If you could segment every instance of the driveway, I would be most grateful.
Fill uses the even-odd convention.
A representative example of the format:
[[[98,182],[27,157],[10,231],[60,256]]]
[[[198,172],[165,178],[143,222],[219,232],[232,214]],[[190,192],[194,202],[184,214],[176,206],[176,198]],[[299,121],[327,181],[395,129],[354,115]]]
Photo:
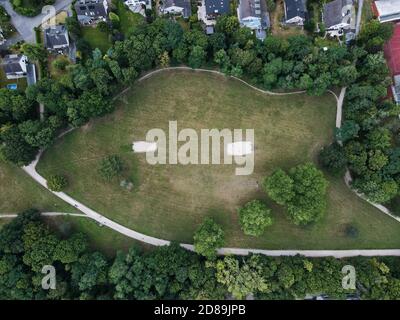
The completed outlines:
[[[35,17],[28,17],[22,16],[16,13],[13,9],[11,4],[9,0],[0,0],[0,5],[2,5],[6,10],[11,17],[11,21],[20,35],[21,38],[27,42],[34,43],[36,42],[35,35],[34,30],[33,32],[34,27],[41,25],[43,21],[47,14],[40,14]],[[56,13],[63,10],[68,9],[68,8],[72,2],[72,0],[56,0],[54,5]],[[46,20],[49,18],[48,16]]]

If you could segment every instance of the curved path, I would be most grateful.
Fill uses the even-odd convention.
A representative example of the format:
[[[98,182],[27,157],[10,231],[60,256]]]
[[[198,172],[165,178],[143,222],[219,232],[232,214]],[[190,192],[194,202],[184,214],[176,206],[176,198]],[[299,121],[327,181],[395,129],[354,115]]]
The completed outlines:
[[[143,234],[130,229],[109,219],[74,199],[63,192],[55,192],[48,189],[46,180],[36,171],[36,166],[39,161],[43,151],[40,151],[34,161],[27,166],[23,166],[23,170],[37,182],[56,196],[73,206],[78,210],[82,212],[88,217],[99,223],[131,238],[153,245],[158,246],[169,245],[170,241],[149,236]],[[298,254],[311,257],[317,257],[332,256],[338,258],[356,256],[400,256],[400,249],[386,250],[274,250],[252,249],[230,248],[220,248],[217,254],[224,255],[234,254],[237,255],[247,255],[250,253],[256,253],[271,256],[289,256]],[[231,77],[260,92],[270,95],[287,95],[304,93],[306,91],[300,91],[288,93],[277,93],[263,90],[255,87],[241,79],[235,77]],[[187,67],[173,67],[169,68],[155,70],[138,79],[139,82],[150,77],[155,74],[167,70],[194,70]],[[334,95],[337,101],[337,113],[341,113],[336,118],[340,120],[339,125],[340,127],[342,105],[345,92],[345,88],[343,88],[339,98],[331,90],[330,93]],[[195,69],[194,72],[206,72],[213,73],[225,76],[223,73],[213,70],[199,69]],[[189,244],[179,244],[184,248],[193,251],[195,246]],[[129,88],[124,90],[113,99],[116,99],[129,90]],[[70,129],[60,135],[62,136],[74,129]]]

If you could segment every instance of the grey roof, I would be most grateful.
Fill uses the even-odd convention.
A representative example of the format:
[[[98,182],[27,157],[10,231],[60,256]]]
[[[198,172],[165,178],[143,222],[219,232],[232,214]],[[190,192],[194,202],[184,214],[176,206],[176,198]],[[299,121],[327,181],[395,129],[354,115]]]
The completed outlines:
[[[324,4],[323,9],[323,17],[324,23],[327,28],[329,28],[335,25],[339,24],[343,22],[343,18],[347,13],[348,12],[343,12],[343,8],[347,5],[351,5],[352,4],[352,0],[335,0],[328,3]]]
[[[45,47],[49,49],[52,49],[57,46],[67,46],[69,45],[68,34],[66,27],[62,25],[59,25],[45,29],[45,35],[44,39]]]
[[[78,0],[75,4],[75,9],[79,19],[80,19],[80,16],[87,16],[88,18],[97,19],[100,17],[105,17],[107,16],[107,12],[102,1],[98,0]]]
[[[229,13],[230,5],[229,0],[205,0],[206,15],[210,16],[213,15],[220,15],[227,14]]]
[[[5,56],[1,65],[3,69],[6,74],[11,74],[19,72],[23,72],[23,69],[21,68],[20,61],[22,57],[22,55],[18,55],[14,54],[12,55],[7,55]]]
[[[163,0],[163,8],[168,8],[173,6],[177,6],[183,8],[184,8],[183,13],[183,17],[185,18],[189,18],[191,14],[191,5],[190,0]]]
[[[285,10],[286,8],[285,16],[286,20],[289,20],[298,16],[299,17],[306,19],[306,15],[307,11],[306,6],[306,1],[308,0],[285,0]]]
[[[239,11],[240,19],[242,19],[248,17],[257,17],[261,18],[262,24],[264,28],[268,28],[270,26],[269,15],[266,5],[266,4],[265,0],[240,0],[239,7]]]

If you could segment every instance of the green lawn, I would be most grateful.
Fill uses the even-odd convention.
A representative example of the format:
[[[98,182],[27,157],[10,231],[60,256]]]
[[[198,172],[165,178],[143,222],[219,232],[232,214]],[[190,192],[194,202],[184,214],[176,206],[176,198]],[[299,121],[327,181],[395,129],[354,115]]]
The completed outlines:
[[[50,211],[75,212],[74,208],[70,206],[63,201],[59,199],[37,183],[31,178],[20,168],[14,165],[6,163],[0,160],[0,213],[17,213],[32,208],[36,208],[42,211]]]
[[[117,13],[120,19],[121,31],[122,33],[127,34],[132,28],[133,27],[143,22],[144,22],[144,18],[141,14],[137,13],[134,13],[127,8],[124,4],[122,0],[114,0],[113,3],[116,7]]]
[[[109,38],[109,33],[100,31],[97,27],[92,27],[88,26],[90,27],[82,27],[82,35],[85,40],[89,43],[92,49],[96,49],[96,48],[100,49],[105,54],[112,45]]]
[[[54,196],[48,191],[39,185],[19,168],[15,166],[0,161],[0,213],[17,213],[30,208],[36,208],[44,212],[52,211],[65,212],[76,212],[76,209],[70,206],[63,201]],[[46,218],[50,223],[54,227],[63,234],[75,231],[83,232],[88,236],[89,242],[93,248],[98,249],[109,255],[114,255],[117,249],[125,250],[133,245],[139,245],[145,248],[141,243],[117,233],[106,227],[101,227],[93,221],[87,218],[64,216],[58,216],[56,217]],[[0,228],[11,220],[9,219],[0,219]]]
[[[262,178],[278,167],[288,168],[297,164],[315,159],[320,148],[331,141],[335,122],[335,101],[332,96],[314,97],[299,95],[280,97],[263,95],[234,80],[215,75],[190,72],[165,72],[137,84],[119,103],[119,107],[113,114],[97,120],[66,136],[45,153],[38,167],[40,173],[46,176],[57,173],[67,175],[70,182],[67,193],[108,217],[126,226],[146,234],[176,241],[191,242],[194,231],[206,216],[212,216],[225,229],[227,246],[287,249],[400,248],[400,224],[393,220],[358,198],[345,186],[341,179],[330,178],[328,210],[324,218],[317,224],[303,228],[295,226],[288,220],[283,210],[269,201],[259,186]],[[135,140],[144,140],[146,132],[152,128],[167,129],[169,120],[178,120],[178,128],[254,128],[256,140],[255,173],[249,176],[234,176],[234,165],[166,165],[150,166],[145,160],[144,155],[131,153],[131,143]],[[236,211],[237,207],[254,198],[264,199],[273,209],[274,225],[260,238],[244,236],[239,226]],[[119,154],[125,162],[124,174],[110,183],[103,182],[97,171],[101,158],[111,154]],[[343,231],[349,223],[358,227],[359,236],[355,239],[348,238]],[[120,187],[119,182],[127,177],[137,185],[133,192]]]

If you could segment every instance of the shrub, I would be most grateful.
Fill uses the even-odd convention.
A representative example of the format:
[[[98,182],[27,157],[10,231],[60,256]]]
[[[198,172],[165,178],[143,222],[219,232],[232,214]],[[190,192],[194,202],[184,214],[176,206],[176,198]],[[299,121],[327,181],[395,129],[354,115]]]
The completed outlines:
[[[48,188],[52,191],[59,192],[66,188],[68,184],[67,178],[61,175],[53,175],[51,176],[50,176],[47,182],[47,184]]]
[[[105,179],[109,181],[114,177],[121,173],[123,169],[123,163],[121,159],[116,155],[112,155],[104,158],[101,162],[99,170],[100,175]]]

